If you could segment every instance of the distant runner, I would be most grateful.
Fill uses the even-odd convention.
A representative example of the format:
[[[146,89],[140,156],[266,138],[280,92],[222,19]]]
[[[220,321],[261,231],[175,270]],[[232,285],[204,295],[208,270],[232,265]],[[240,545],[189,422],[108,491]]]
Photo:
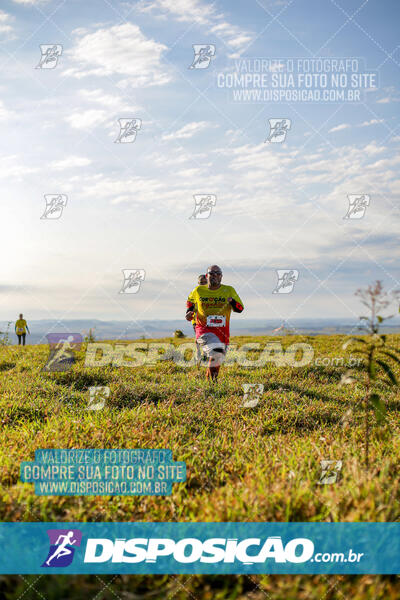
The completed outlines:
[[[241,313],[245,307],[233,287],[221,284],[222,276],[222,269],[216,265],[211,265],[207,271],[207,286],[197,286],[188,297],[187,304],[186,318],[189,322],[195,317],[195,324],[196,340],[209,360],[206,375],[207,379],[216,380],[229,343],[229,324],[231,311]]]
[[[196,341],[196,358],[197,364],[199,367],[201,360],[201,350],[200,346],[197,342],[197,338]],[[198,276],[198,286],[206,286],[207,284],[207,278],[205,274],[202,274]],[[192,325],[196,336],[196,316],[194,313],[194,316],[192,320]]]
[[[23,317],[23,314],[19,314],[19,318],[15,323],[15,332],[18,338],[18,345],[21,345],[21,339],[22,341],[23,346],[25,346],[26,333],[27,331],[30,335],[30,331],[26,321]]]

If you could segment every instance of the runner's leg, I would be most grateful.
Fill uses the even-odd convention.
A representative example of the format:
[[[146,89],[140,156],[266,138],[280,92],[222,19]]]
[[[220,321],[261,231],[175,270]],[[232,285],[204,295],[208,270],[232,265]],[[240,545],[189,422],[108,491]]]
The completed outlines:
[[[196,339],[196,361],[198,369],[200,367],[201,357],[201,350],[199,345]]]
[[[215,381],[217,379],[220,367],[223,361],[225,353],[225,345],[219,340],[215,334],[211,333],[201,334],[197,340],[201,349],[208,358],[208,361],[206,373],[206,379]]]

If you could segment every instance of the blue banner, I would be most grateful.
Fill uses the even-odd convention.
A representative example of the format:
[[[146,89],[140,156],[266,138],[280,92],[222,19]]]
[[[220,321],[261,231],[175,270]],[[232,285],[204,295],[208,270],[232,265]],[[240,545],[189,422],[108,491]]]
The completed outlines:
[[[171,450],[155,449],[37,449],[35,453],[35,461],[26,461],[21,463],[21,482],[34,483],[36,495],[55,495],[64,496],[87,495],[170,495],[172,491],[172,483],[186,481],[186,466],[184,462],[173,461]]]
[[[400,574],[400,523],[128,523],[18,523],[0,522],[0,574],[109,574],[319,574]]]

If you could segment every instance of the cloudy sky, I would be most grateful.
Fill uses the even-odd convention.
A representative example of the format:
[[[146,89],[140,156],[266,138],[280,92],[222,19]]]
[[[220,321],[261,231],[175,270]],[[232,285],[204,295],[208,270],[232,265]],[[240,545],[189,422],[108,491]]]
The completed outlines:
[[[381,278],[388,289],[400,288],[399,247],[399,87],[400,49],[398,37],[399,4],[396,0],[254,0],[238,2],[195,0],[47,0],[2,0],[0,14],[0,30],[1,218],[0,319],[13,319],[22,310],[28,318],[168,319],[180,317],[197,277],[211,262],[222,266],[225,283],[233,284],[243,299],[248,318],[353,317],[361,313],[353,291]],[[266,80],[270,90],[273,73],[288,72],[287,60],[334,58],[358,60],[357,73],[375,73],[374,84],[368,79],[358,101],[242,100],[221,84],[227,74],[248,72],[256,56],[279,64],[266,63]],[[145,269],[146,275],[138,294],[120,294],[124,269]],[[295,269],[300,274],[291,294],[272,294],[277,282],[277,269]],[[214,194],[216,202],[208,219],[192,219],[195,194]],[[45,195],[65,194],[67,203],[58,219],[44,219]],[[119,119],[141,119],[141,126],[133,143],[115,143],[120,133]],[[361,219],[345,219],[349,205],[348,194],[365,195],[370,200]],[[216,47],[207,68],[191,68],[195,44]],[[291,125],[283,142],[269,142],[269,119],[285,119]],[[54,68],[42,68],[40,45],[63,47]]]

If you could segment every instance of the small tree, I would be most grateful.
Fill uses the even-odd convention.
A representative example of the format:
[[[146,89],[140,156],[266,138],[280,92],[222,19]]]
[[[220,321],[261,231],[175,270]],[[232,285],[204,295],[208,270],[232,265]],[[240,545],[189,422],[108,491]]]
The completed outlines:
[[[84,342],[89,343],[95,342],[96,338],[95,337],[95,328],[90,328],[88,332],[85,332]]]
[[[184,338],[185,336],[183,332],[181,330],[177,329],[176,331],[175,329],[174,336],[176,338]]]
[[[390,361],[400,364],[400,350],[394,348],[387,344],[386,335],[379,333],[380,326],[386,320],[393,317],[393,315],[383,317],[380,313],[388,308],[393,301],[399,302],[400,291],[385,292],[380,281],[376,281],[375,284],[369,286],[365,289],[358,289],[355,294],[370,311],[369,316],[361,316],[359,330],[366,332],[366,338],[356,337],[351,338],[342,345],[344,349],[353,346],[353,351],[363,356],[363,372],[360,376],[354,375],[354,370],[350,369],[342,376],[341,385],[348,384],[361,383],[365,389],[365,395],[363,404],[365,425],[365,463],[367,470],[369,466],[369,449],[370,433],[369,412],[372,407],[378,426],[385,421],[386,413],[386,406],[376,389],[378,383],[384,386],[398,386],[397,380],[393,372]]]
[[[9,345],[11,344],[9,328],[10,328],[11,322],[7,322],[6,330],[4,332],[0,331],[0,346],[4,346]]]

